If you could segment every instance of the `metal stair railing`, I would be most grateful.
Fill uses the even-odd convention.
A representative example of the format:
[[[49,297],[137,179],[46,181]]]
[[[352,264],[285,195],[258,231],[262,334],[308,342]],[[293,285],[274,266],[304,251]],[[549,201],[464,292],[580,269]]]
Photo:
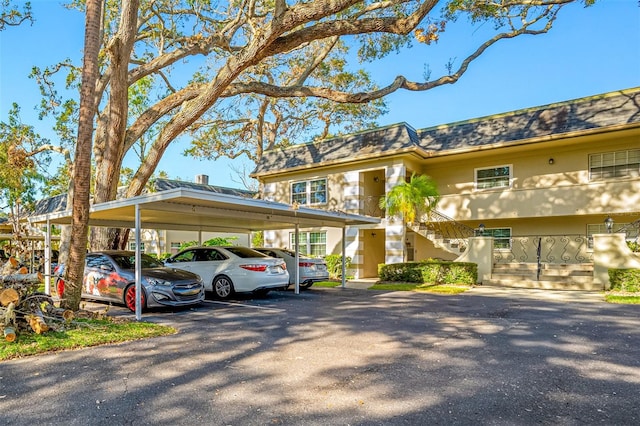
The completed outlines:
[[[457,253],[465,251],[468,244],[468,238],[475,235],[475,230],[433,209],[428,215],[424,216],[422,221],[418,223],[411,223],[407,225],[415,232],[431,240],[437,245],[441,242],[440,246],[453,253]]]
[[[633,238],[636,243],[640,238],[640,219],[638,219],[625,225],[614,231],[614,232],[619,233],[625,233],[627,239]]]

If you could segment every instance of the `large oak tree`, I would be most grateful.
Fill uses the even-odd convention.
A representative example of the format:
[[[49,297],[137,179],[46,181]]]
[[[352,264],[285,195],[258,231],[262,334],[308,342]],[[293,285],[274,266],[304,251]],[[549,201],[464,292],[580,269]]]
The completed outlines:
[[[335,104],[363,105],[380,100],[397,90],[423,91],[455,82],[467,71],[471,63],[496,42],[524,35],[542,34],[549,31],[561,7],[574,2],[590,4],[595,0],[392,0],[385,1],[319,0],[306,2],[277,0],[248,0],[212,2],[205,0],[124,0],[117,2],[106,1],[99,73],[94,89],[95,131],[93,138],[94,203],[114,200],[125,155],[142,138],[152,135],[142,162],[131,178],[126,196],[141,194],[169,145],[185,132],[196,132],[194,150],[212,155],[233,155],[243,148],[259,159],[260,151],[271,146],[276,138],[287,133],[281,125],[286,108],[273,106],[276,99],[326,101]],[[326,72],[333,54],[338,49],[355,48],[362,60],[375,60],[413,43],[433,43],[444,35],[446,23],[466,15],[475,23],[492,22],[496,32],[464,58],[457,67],[450,66],[444,75],[413,82],[401,75],[377,88],[365,75],[341,82],[338,71]],[[254,98],[256,116],[235,118],[240,124],[226,123],[216,112],[235,107]],[[145,101],[134,110],[130,104],[130,90],[145,79],[153,79],[154,84],[146,92]],[[56,92],[47,84],[54,71],[48,70],[37,74],[44,91],[56,98]],[[92,247],[102,248],[113,243],[105,237],[91,240]],[[43,106],[57,108],[72,104],[52,100]],[[82,238],[72,240],[76,251],[84,248]],[[73,6],[85,8],[85,0],[75,0]],[[76,72],[69,62],[57,66]]]

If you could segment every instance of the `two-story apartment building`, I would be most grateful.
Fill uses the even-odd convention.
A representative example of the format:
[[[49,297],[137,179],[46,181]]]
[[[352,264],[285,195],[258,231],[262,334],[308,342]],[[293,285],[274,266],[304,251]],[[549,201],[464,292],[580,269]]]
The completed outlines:
[[[611,217],[617,229],[640,218],[640,87],[417,130],[403,123],[339,137],[266,152],[252,175],[261,182],[263,199],[381,217],[383,222],[378,227],[351,227],[346,230],[347,255],[351,256],[356,278],[376,277],[378,264],[430,258],[455,259],[464,249],[464,237],[476,232],[494,236],[497,256],[501,250],[518,259],[516,236],[557,247],[547,250],[549,258],[568,262],[571,256],[583,262],[584,254],[553,251],[559,246],[569,247],[580,245],[588,251],[590,234],[606,232],[604,219]],[[379,199],[395,185],[409,177],[413,173],[430,175],[437,183],[441,198],[433,215],[418,224],[406,224],[399,218],[388,218],[378,207]],[[317,255],[339,253],[342,235],[339,229],[302,229],[302,250]],[[266,245],[292,247],[292,231],[266,231]]]

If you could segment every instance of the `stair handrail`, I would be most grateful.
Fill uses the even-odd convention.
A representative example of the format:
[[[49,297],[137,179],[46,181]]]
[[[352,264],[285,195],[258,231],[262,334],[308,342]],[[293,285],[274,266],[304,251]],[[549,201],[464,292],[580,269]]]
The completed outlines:
[[[465,251],[468,246],[468,238],[475,235],[475,230],[435,210],[433,210],[421,217],[421,221],[416,223],[407,223],[407,226],[411,228],[416,232],[430,239],[427,232],[421,232],[424,230],[429,230],[433,231],[435,235],[439,235],[440,238],[448,240],[448,248],[442,247],[454,254],[453,247],[457,247],[456,250],[459,253]],[[435,242],[437,240],[431,239]]]
[[[431,210],[428,214],[424,215],[418,225],[421,226],[437,225],[439,232],[439,234],[446,238],[463,239],[474,236],[475,234],[475,229],[463,224],[448,216],[436,210]],[[424,221],[425,217],[427,221]]]
[[[628,238],[629,231],[635,229],[636,233],[636,242],[640,237],[640,219],[638,219],[634,221],[626,224],[614,232],[619,233],[624,233]]]

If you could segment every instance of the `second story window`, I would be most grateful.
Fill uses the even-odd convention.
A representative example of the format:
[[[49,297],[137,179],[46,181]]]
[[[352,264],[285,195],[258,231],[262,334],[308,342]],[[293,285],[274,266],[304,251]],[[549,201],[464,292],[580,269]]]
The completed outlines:
[[[478,169],[475,170],[475,177],[476,189],[481,190],[499,188],[509,188],[511,180],[511,166],[502,166],[490,168]]]
[[[601,180],[613,178],[634,177],[640,176],[640,149],[628,150],[594,154],[589,154],[589,176],[590,180]]]
[[[316,179],[318,180],[301,181],[292,183],[291,188],[291,203],[297,203],[301,205],[308,205],[325,204],[327,200],[327,190],[326,179]]]

